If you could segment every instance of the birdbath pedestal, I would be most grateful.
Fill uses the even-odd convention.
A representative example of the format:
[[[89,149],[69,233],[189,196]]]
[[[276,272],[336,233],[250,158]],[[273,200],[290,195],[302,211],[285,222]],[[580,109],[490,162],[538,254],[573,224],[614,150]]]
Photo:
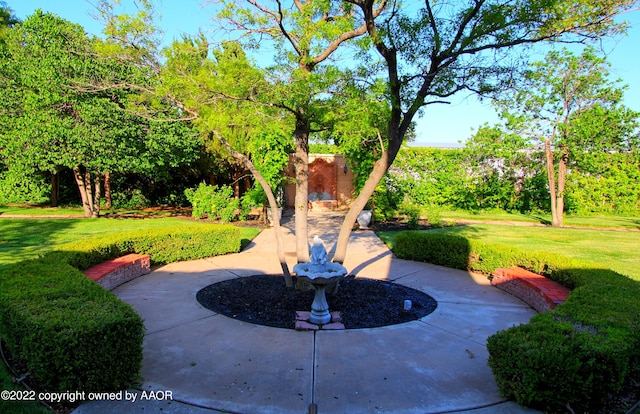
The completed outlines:
[[[311,312],[309,318],[309,322],[319,325],[323,325],[329,323],[331,319],[328,303],[326,297],[326,291],[327,287],[335,285],[338,280],[336,280],[344,275],[327,278],[322,277],[312,278],[298,274],[301,279],[306,283],[312,286],[315,291],[314,299],[311,308]]]
[[[321,325],[329,323],[331,318],[325,292],[327,287],[335,285],[347,272],[345,267],[338,263],[327,262],[326,250],[322,241],[318,236],[315,236],[311,250],[311,262],[301,263],[294,266],[294,271],[302,281],[313,287],[315,294],[310,315],[309,322],[314,324]]]

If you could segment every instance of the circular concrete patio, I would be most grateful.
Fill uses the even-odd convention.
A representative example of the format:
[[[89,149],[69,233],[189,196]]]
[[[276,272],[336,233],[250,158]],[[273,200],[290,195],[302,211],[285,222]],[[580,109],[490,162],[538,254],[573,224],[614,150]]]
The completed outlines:
[[[345,264],[350,273],[360,277],[388,280],[426,292],[439,302],[436,311],[418,321],[372,329],[305,332],[254,325],[213,313],[199,305],[195,298],[196,292],[204,286],[226,279],[261,274],[278,274],[280,266],[275,255],[273,229],[263,231],[242,253],[194,261],[169,264],[113,290],[121,299],[131,304],[142,315],[147,330],[144,344],[143,381],[136,402],[124,401],[84,403],[75,414],[124,412],[200,413],[221,411],[239,413],[308,413],[311,406],[319,413],[427,413],[471,411],[475,413],[499,413],[536,412],[506,401],[500,396],[487,362],[486,338],[499,330],[527,321],[536,313],[521,301],[491,286],[483,276],[427,264],[396,259],[372,231],[353,232]],[[337,215],[310,216],[310,235],[321,234],[329,247],[334,243]],[[172,399],[161,401],[150,399],[148,391],[170,392]],[[285,228],[286,246],[294,246],[292,230]],[[286,252],[293,268],[295,252]]]

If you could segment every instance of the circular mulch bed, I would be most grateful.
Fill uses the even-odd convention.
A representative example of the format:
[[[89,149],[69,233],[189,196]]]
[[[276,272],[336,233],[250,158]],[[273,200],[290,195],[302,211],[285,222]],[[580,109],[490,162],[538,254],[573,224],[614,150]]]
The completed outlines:
[[[286,287],[283,276],[257,275],[218,282],[201,289],[196,296],[199,303],[206,308],[229,317],[256,324],[274,327],[295,329],[295,311],[310,311],[315,293],[311,290],[300,290]],[[336,294],[327,293],[327,300],[331,311],[340,311],[343,325],[348,329],[372,328],[403,323],[419,319],[433,312],[437,306],[436,300],[424,293],[408,287],[385,281],[351,277],[346,277],[340,281]],[[412,300],[412,308],[405,312],[403,306],[405,300]]]

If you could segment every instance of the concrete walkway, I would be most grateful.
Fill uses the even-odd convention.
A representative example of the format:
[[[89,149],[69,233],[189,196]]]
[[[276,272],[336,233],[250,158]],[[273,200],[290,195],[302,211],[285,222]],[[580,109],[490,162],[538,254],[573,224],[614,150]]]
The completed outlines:
[[[534,412],[501,398],[487,362],[486,338],[495,332],[527,321],[536,313],[521,301],[489,285],[487,278],[463,271],[397,259],[371,230],[352,232],[345,267],[358,277],[388,280],[426,292],[439,302],[436,311],[418,321],[375,329],[305,332],[254,325],[216,314],[200,306],[194,297],[201,288],[222,280],[259,274],[278,274],[281,270],[276,256],[273,229],[264,230],[242,253],[166,265],[113,291],[122,299],[131,304],[143,317],[147,331],[144,343],[143,383],[139,390],[128,390],[115,401],[87,402],[75,410],[75,414],[156,412],[180,414],[222,412],[245,413],[420,413],[471,412],[480,414]],[[329,249],[335,242],[342,216],[327,213],[310,215],[309,236],[320,234]],[[292,268],[295,262],[293,222],[285,219],[286,254]]]

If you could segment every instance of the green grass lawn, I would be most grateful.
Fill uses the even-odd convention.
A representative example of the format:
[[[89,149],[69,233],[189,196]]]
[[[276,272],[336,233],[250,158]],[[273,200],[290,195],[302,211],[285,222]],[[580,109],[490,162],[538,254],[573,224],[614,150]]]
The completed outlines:
[[[108,219],[104,218],[92,219],[79,218],[75,219],[36,219],[32,218],[18,219],[0,219],[0,266],[6,264],[36,257],[40,254],[53,249],[58,245],[90,238],[97,235],[133,231],[143,231],[147,229],[177,226],[209,226],[213,224],[177,218],[137,219]],[[243,239],[251,240],[259,233],[259,229],[244,227],[240,227],[243,234]]]
[[[176,218],[136,219],[89,219],[79,218],[75,219],[35,218],[4,219],[0,218],[0,272],[2,265],[18,262],[22,260],[34,258],[41,254],[53,249],[58,245],[90,238],[96,235],[134,231],[144,231],[148,229],[178,226],[209,226],[213,224]],[[0,413],[33,414],[42,414],[50,412],[34,402],[18,402],[0,401]],[[12,383],[11,376],[0,359],[0,390],[21,389]],[[240,227],[243,240],[247,242],[251,240],[259,233],[260,229],[245,227]],[[40,208],[37,216],[42,216]],[[56,214],[61,214],[58,209]]]
[[[0,413],[25,414],[50,414],[50,411],[41,406],[37,402],[31,401],[11,401],[0,399]],[[24,390],[20,387],[12,382],[12,377],[3,362],[0,360],[0,391]]]
[[[447,227],[430,230],[436,232],[461,235],[467,237],[484,241],[511,245],[524,250],[551,252],[573,258],[585,260],[628,276],[636,280],[640,280],[640,232],[634,231],[623,231],[523,226],[516,226],[497,224],[470,224],[470,225]],[[392,249],[394,237],[400,232],[380,232],[379,235]]]
[[[507,221],[531,223],[542,224],[546,225],[551,223],[551,214],[529,214],[511,213],[503,211],[474,212],[453,210],[443,210],[438,213],[445,220],[468,220],[491,221]],[[630,217],[603,215],[585,216],[577,216],[569,215],[564,218],[564,226],[573,227],[604,228],[611,229],[640,230],[640,217]]]
[[[37,216],[75,216],[82,217],[84,213],[82,208],[76,207],[57,207],[53,208],[49,207],[35,207],[13,206],[0,206],[0,217],[4,215],[32,217]]]

